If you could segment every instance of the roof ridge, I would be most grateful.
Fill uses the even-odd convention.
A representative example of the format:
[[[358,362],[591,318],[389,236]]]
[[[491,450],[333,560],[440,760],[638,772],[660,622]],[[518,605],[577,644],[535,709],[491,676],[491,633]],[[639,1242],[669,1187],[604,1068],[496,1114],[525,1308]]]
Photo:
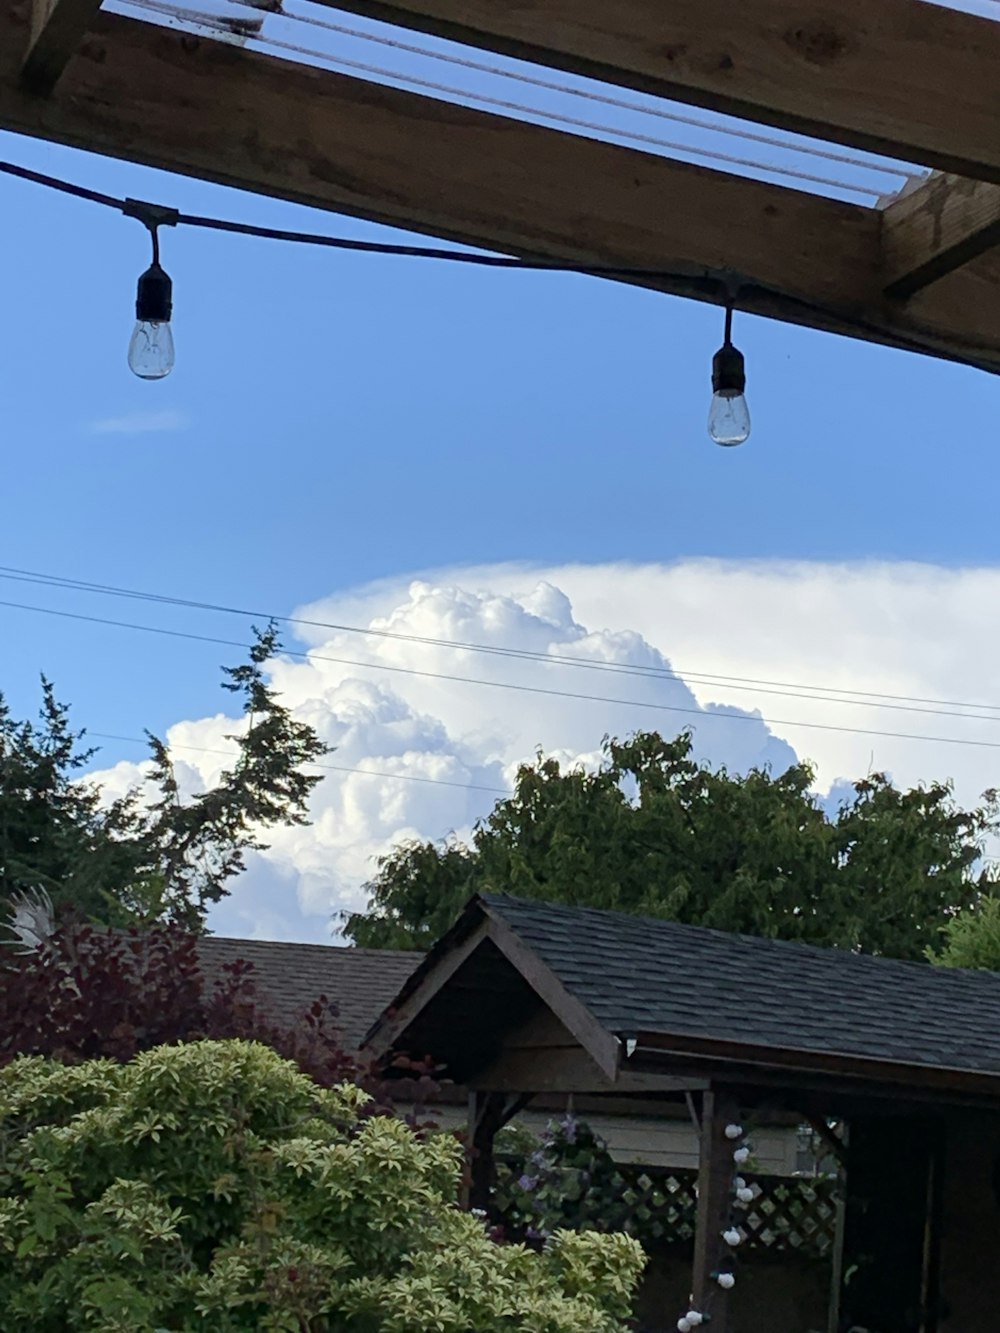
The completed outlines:
[[[212,934],[206,934],[198,937],[197,942],[210,941],[245,946],[284,947],[323,950],[327,952],[335,952],[341,955],[386,957],[393,956],[412,958],[415,964],[424,956],[423,950],[383,949],[310,941],[271,940],[248,937],[237,937]]]

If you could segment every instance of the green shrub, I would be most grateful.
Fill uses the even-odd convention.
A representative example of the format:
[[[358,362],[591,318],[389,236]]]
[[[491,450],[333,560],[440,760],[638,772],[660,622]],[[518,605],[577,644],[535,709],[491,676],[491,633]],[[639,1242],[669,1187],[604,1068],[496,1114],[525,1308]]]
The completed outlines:
[[[38,1057],[19,1058],[0,1072],[0,1299],[4,1333],[59,1333],[81,1329],[110,1333],[260,1330],[299,1333],[621,1333],[644,1260],[639,1246],[628,1237],[556,1232],[542,1252],[493,1242],[480,1220],[455,1206],[462,1161],[459,1143],[447,1135],[421,1136],[393,1117],[362,1115],[366,1094],[353,1085],[324,1089],[262,1044],[236,1041],[206,1041],[149,1050],[125,1065],[97,1060],[69,1067]]]

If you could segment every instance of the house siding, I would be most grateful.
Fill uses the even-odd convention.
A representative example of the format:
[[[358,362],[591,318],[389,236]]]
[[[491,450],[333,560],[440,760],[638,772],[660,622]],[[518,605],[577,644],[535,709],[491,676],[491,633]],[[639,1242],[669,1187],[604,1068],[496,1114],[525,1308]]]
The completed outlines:
[[[606,1143],[613,1159],[624,1164],[639,1164],[653,1168],[697,1169],[699,1160],[698,1138],[690,1121],[664,1117],[613,1116],[589,1112],[580,1116]],[[798,1166],[798,1137],[795,1130],[778,1128],[754,1134],[755,1171],[765,1175],[791,1176]],[[459,1129],[466,1125],[466,1108],[452,1105],[431,1104],[427,1113],[444,1128]],[[562,1113],[556,1110],[545,1111],[528,1109],[517,1117],[516,1123],[540,1136],[550,1121]]]

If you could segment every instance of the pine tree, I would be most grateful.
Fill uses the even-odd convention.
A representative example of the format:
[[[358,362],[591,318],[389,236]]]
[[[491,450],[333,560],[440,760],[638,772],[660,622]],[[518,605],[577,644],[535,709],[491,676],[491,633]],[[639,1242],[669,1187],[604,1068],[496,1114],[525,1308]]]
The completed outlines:
[[[147,732],[152,762],[147,784],[124,797],[109,799],[83,774],[98,751],[85,743],[86,732],[72,727],[67,706],[58,700],[51,682],[42,679],[42,704],[38,722],[16,720],[0,694],[0,904],[25,891],[45,890],[59,915],[110,925],[174,922],[199,929],[208,907],[226,895],[230,881],[244,869],[246,851],[266,846],[262,836],[269,827],[307,823],[309,795],[322,775],[304,771],[328,750],[311,726],[295,719],[266,681],[265,666],[281,650],[276,627],[256,631],[248,662],[224,670],[223,687],[240,698],[245,725],[231,737],[237,758],[212,787],[186,800],[181,795],[167,744]]]

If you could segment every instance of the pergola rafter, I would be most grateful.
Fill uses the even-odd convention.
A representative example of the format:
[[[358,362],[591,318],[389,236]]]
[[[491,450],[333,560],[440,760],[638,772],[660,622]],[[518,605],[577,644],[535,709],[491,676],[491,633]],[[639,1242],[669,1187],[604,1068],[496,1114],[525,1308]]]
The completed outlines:
[[[33,0],[4,8],[0,17],[0,127],[302,203],[518,256],[566,265],[613,267],[620,278],[667,293],[722,303],[735,293],[742,310],[1000,371],[1000,141],[1000,92],[977,72],[1000,60],[1000,25],[912,0],[883,0],[875,20],[861,0],[793,3],[787,0],[626,0],[610,9],[596,0],[539,0],[513,7],[480,0],[345,1],[342,7],[658,93],[945,168],[961,167],[972,178],[940,173],[882,209],[867,208],[538,126],[96,10],[95,0]]]
[[[1000,23],[916,0],[625,0],[524,0],[514,5],[488,0],[319,0],[338,8],[656,95],[931,167],[1000,183],[1000,91],[995,74],[1000,65]]]
[[[883,279],[887,295],[906,300],[934,282],[959,269],[1000,244],[1000,187],[992,183],[935,173],[923,184],[889,204],[882,212]]]
[[[29,45],[23,61],[21,76],[23,85],[34,92],[43,95],[52,91],[94,20],[100,8],[101,0],[33,0],[31,7],[31,33]]]

